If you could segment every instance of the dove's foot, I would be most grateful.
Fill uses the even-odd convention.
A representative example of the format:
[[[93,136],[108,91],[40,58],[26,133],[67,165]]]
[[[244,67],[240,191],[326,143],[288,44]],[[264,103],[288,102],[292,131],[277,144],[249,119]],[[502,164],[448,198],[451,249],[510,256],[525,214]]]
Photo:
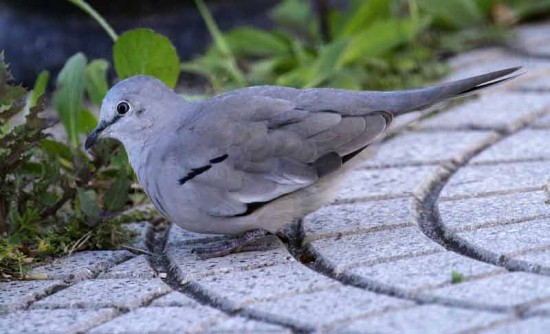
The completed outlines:
[[[263,229],[256,229],[254,230],[248,231],[236,238],[228,241],[223,244],[211,247],[196,248],[192,251],[197,254],[200,258],[205,259],[220,257],[235,253],[246,251],[263,251],[279,247],[280,245],[279,239]]]

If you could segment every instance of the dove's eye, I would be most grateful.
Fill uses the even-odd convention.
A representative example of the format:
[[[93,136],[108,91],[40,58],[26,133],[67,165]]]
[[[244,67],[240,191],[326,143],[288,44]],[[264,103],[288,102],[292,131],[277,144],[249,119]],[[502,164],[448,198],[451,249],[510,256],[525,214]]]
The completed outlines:
[[[123,115],[127,113],[130,109],[130,105],[125,101],[120,101],[117,106],[117,110],[118,114]]]

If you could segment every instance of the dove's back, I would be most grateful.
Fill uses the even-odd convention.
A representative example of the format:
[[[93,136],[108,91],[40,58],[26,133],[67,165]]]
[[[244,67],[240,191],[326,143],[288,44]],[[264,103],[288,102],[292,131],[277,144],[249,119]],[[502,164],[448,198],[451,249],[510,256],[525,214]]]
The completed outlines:
[[[446,99],[471,93],[509,79],[504,77],[518,70],[513,68],[418,90],[390,92],[365,92],[330,89],[298,89],[269,86],[251,87],[231,92],[194,104],[181,122],[175,122],[167,135],[150,145],[145,161],[162,161],[161,165],[141,167],[140,178],[157,209],[170,220],[188,230],[204,233],[236,234],[259,228],[274,232],[332,200],[337,189],[336,185],[359,157],[359,153],[368,154],[366,149],[373,141],[382,136],[394,117],[409,112],[425,108]]]

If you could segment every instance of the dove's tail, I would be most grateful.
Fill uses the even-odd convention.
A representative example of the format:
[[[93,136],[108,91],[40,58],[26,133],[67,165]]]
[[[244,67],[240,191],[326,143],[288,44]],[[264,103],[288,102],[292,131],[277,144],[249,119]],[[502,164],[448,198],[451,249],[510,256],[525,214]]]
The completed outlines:
[[[520,69],[522,67],[515,67],[484,74],[464,79],[441,84],[421,89],[395,92],[391,92],[392,96],[392,110],[388,110],[396,116],[418,110],[424,109],[437,103],[447,99],[464,96],[478,92],[483,89],[505,82],[514,78],[522,74],[509,75]]]

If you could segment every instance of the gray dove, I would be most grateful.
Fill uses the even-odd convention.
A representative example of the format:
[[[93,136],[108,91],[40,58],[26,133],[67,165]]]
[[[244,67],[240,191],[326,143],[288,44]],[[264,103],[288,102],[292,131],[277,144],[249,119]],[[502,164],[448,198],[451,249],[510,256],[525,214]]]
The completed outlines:
[[[510,79],[519,68],[511,68],[421,89],[385,92],[371,91],[354,91],[326,88],[302,89],[272,86],[258,86],[239,89],[198,102],[188,102],[156,78],[140,75],[123,80],[110,89],[102,104],[99,124],[87,138],[85,146],[88,150],[99,137],[110,137],[122,142],[139,181],[159,213],[168,220],[187,230],[200,233],[224,234],[238,236],[227,244],[202,252],[212,256],[221,256],[240,250],[252,240],[267,234],[278,234],[287,226],[334,199],[342,179],[352,167],[372,154],[368,146],[385,134],[394,117],[410,112],[424,109],[444,100],[469,94]]]

